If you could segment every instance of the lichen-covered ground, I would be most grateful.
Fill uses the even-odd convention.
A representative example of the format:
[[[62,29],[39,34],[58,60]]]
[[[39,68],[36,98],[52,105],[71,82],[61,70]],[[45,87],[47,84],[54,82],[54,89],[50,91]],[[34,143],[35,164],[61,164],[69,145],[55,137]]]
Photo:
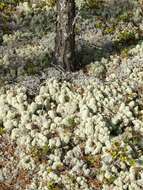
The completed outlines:
[[[34,3],[29,6],[26,2],[17,6],[10,6],[0,7],[0,22],[0,190],[143,190],[143,6],[142,1],[130,0],[106,0],[97,4],[94,9],[80,7],[81,0],[77,2],[80,9],[77,19],[76,32],[76,46],[77,58],[81,69],[74,73],[63,73],[61,68],[53,68],[52,57],[54,48],[55,26],[55,10],[47,7],[45,3]]]

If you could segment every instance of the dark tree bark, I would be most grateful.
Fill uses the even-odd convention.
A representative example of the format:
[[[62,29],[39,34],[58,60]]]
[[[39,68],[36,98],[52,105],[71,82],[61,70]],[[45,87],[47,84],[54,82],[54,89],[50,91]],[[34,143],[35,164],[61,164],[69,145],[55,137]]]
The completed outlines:
[[[57,21],[56,30],[55,49],[55,58],[56,64],[60,65],[65,71],[74,71],[75,69],[75,21],[75,1],[73,0],[57,0]]]

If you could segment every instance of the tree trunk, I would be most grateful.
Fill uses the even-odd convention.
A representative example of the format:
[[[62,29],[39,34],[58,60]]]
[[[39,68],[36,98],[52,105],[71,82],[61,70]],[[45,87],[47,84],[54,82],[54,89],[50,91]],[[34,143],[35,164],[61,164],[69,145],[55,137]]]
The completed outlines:
[[[57,3],[57,21],[56,30],[55,49],[55,62],[60,66],[66,71],[74,71],[75,69],[75,25],[74,21],[75,15],[75,1],[73,0],[58,0]]]

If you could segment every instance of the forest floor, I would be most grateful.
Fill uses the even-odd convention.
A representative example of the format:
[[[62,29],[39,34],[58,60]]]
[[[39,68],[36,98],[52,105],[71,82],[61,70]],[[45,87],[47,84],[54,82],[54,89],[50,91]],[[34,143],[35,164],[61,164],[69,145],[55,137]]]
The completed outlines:
[[[0,3],[0,123],[0,190],[120,190],[143,190],[143,6],[142,1],[131,0],[105,0],[102,2],[99,0],[94,9],[83,7],[78,11],[76,30],[76,54],[80,69],[74,73],[64,73],[59,67],[55,67],[52,62],[52,57],[54,49],[55,27],[56,17],[55,10],[48,7],[44,2],[35,4],[21,3],[17,6]]]

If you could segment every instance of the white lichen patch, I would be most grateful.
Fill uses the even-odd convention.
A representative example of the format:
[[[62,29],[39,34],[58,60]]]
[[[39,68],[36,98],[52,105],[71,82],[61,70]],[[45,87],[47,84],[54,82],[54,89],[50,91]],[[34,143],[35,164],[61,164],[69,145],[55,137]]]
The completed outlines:
[[[142,189],[143,170],[142,165],[143,160],[142,149],[143,125],[142,96],[137,88],[140,85],[139,76],[134,73],[136,77],[129,81],[120,82],[118,79],[107,83],[98,82],[92,78],[88,83],[81,86],[83,93],[79,93],[76,82],[70,83],[65,81],[61,82],[53,78],[46,81],[44,85],[40,88],[39,92],[31,102],[28,101],[28,96],[26,88],[17,86],[13,87],[6,91],[1,91],[0,97],[1,109],[0,120],[7,134],[9,134],[12,141],[16,143],[17,147],[21,147],[21,153],[19,153],[20,160],[17,166],[32,172],[37,171],[33,176],[33,180],[26,190],[35,188],[39,189],[47,189],[56,187],[60,189],[94,189],[96,185],[101,189],[120,189],[132,188]],[[34,181],[38,178],[38,184]]]
[[[133,0],[134,5],[132,11],[123,14],[122,9],[127,9],[127,1],[116,1],[115,10],[112,10],[111,2],[106,0],[106,5],[102,7],[95,3],[95,8],[97,7],[97,16],[94,10],[86,10],[85,1],[79,0],[77,2],[81,14],[77,14],[76,43],[80,51],[79,62],[82,58],[85,65],[89,59],[89,64],[83,70],[70,74],[64,73],[70,80],[61,79],[61,75],[54,72],[51,68],[47,68],[47,64],[51,64],[50,59],[51,53],[54,49],[55,27],[55,12],[46,5],[46,0],[39,1],[33,0],[33,4],[21,3],[17,7],[14,17],[18,26],[20,26],[17,31],[2,36],[3,43],[0,47],[0,83],[3,79],[15,79],[16,84],[0,87],[0,187],[2,183],[2,190],[10,188],[9,184],[16,190],[100,190],[143,190],[143,72],[143,41],[134,47],[119,49],[130,40],[135,40],[135,44],[142,33],[142,11],[138,4]],[[108,51],[114,55],[101,55],[103,51]],[[111,52],[115,44],[119,52]],[[91,15],[87,18],[84,11],[89,11]],[[119,9],[119,4],[123,4],[123,8]],[[92,0],[87,2],[92,4]],[[116,15],[112,15],[113,11]]]

